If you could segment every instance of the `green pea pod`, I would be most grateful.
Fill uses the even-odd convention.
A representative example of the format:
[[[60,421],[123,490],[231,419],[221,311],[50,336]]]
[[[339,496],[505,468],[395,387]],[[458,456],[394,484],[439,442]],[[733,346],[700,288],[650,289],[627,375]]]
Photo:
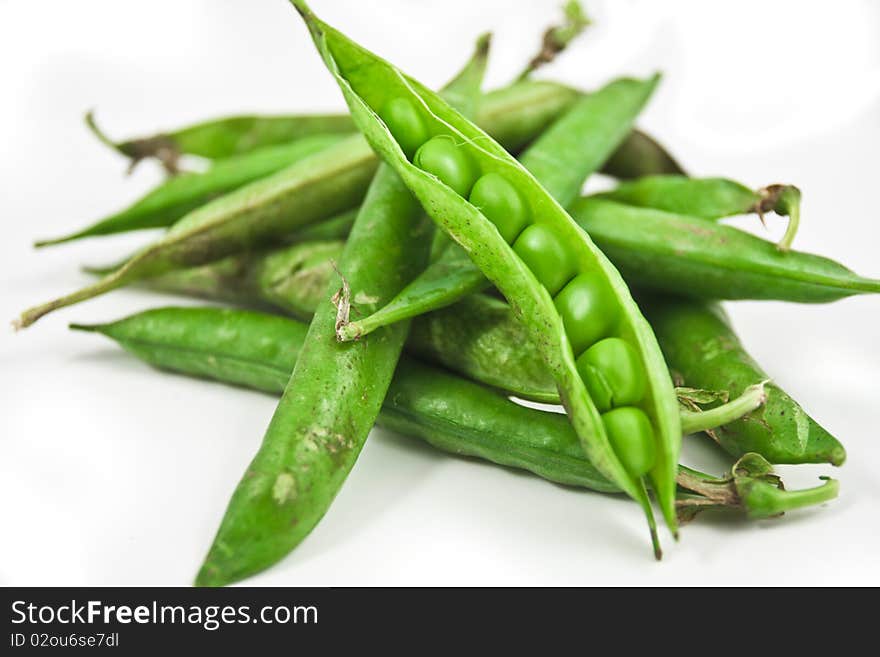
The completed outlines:
[[[584,97],[550,126],[525,152],[520,159],[522,164],[549,193],[564,207],[576,199],[587,177],[596,171],[628,134],[636,117],[650,97],[658,81],[656,76],[648,80],[618,79],[594,93]],[[378,328],[455,302],[468,294],[489,286],[487,279],[462,248],[454,247],[447,249],[421,274],[387,305],[375,313],[342,326],[338,333],[341,340],[353,340]],[[510,227],[499,226],[500,233],[516,236],[523,227],[514,221]]]
[[[373,180],[338,263],[338,272],[331,275],[326,296],[338,289],[336,307],[326,303],[316,310],[299,357],[258,451],[232,497],[215,538],[196,579],[196,585],[223,585],[243,579],[278,562],[307,536],[328,509],[355,462],[378,415],[407,336],[409,326],[405,322],[356,345],[337,343],[333,328],[348,311],[350,284],[365,293],[357,301],[367,307],[384,303],[427,262],[430,246],[430,226],[417,203],[392,168],[382,165]],[[488,37],[482,37],[470,62],[445,90],[469,111],[476,105],[488,55]]]
[[[781,250],[789,250],[799,225],[800,205],[800,192],[795,186],[775,184],[754,191],[732,180],[721,178],[691,178],[681,175],[654,175],[623,183],[613,190],[595,196],[627,204],[712,220],[743,214],[757,213],[763,222],[765,213],[772,212],[789,217],[788,227],[777,246]]]
[[[57,238],[38,241],[34,245],[40,247],[63,243],[87,237],[108,235],[136,230],[167,227],[182,217],[213,199],[266,176],[329,147],[343,139],[338,135],[315,135],[284,145],[268,147],[219,162],[203,173],[189,173],[166,180],[131,206],[74,233]]]
[[[694,217],[627,205],[595,197],[583,197],[569,207],[572,216],[617,267],[630,284],[673,294],[712,299],[770,299],[809,303],[829,302],[856,294],[880,292],[880,280],[860,277],[835,261],[815,255],[794,251],[781,254],[772,243],[730,226],[719,225]]]
[[[669,529],[676,535],[675,478],[681,435],[675,395],[657,342],[619,274],[559,205],[513,157],[487,135],[427,89],[316,18],[302,0],[292,0],[306,22],[321,55],[340,87],[356,124],[383,160],[391,165],[436,223],[453,237],[508,300],[516,313],[527,324],[557,383],[563,403],[593,465],[640,504],[649,522],[656,556],[660,551],[644,477],[649,475]],[[581,352],[606,337],[620,340],[637,383],[634,405],[622,405],[600,415],[574,360]],[[511,248],[494,223],[464,197],[491,175],[503,200],[496,207],[512,204],[537,223],[528,224]],[[405,124],[397,119],[402,105],[412,119]],[[510,215],[499,211],[495,221],[509,221]],[[422,166],[410,163],[408,155]]]
[[[416,437],[447,453],[484,459],[497,464],[526,470],[553,482],[604,492],[619,491],[589,463],[569,422],[561,415],[524,407],[460,377],[404,357],[398,365],[376,423],[401,434]],[[70,326],[74,329],[100,333],[112,339],[135,356],[160,369],[279,394],[283,392],[307,335],[307,327],[299,322],[261,313],[215,308],[160,308],[140,313],[109,324]],[[678,512],[689,517],[708,506],[743,509],[752,516],[762,517],[800,506],[828,501],[837,494],[828,486],[810,491],[782,491],[758,455],[746,455],[735,468],[731,478],[719,479],[679,466],[679,488],[703,490],[705,494],[678,493]],[[771,495],[748,488],[759,481],[776,487]]]
[[[353,209],[360,203],[378,164],[378,159],[362,136],[355,134],[270,176],[253,182],[208,203],[179,220],[161,240],[143,250],[119,269],[95,284],[69,295],[27,310],[13,324],[19,328],[28,326],[48,312],[89,299],[138,280],[172,270],[212,262],[228,255],[276,242],[305,227]],[[494,94],[482,104],[485,127],[492,131],[496,130],[511,142],[501,141],[506,146],[529,142],[574,101],[578,93],[560,85],[524,81]]]
[[[720,307],[696,301],[659,297],[645,301],[641,304],[659,340],[668,364],[678,385],[728,391],[731,396],[739,395],[746,387],[769,378],[742,346]],[[772,463],[830,463],[841,466],[847,456],[843,445],[810,417],[797,403],[774,383],[766,385],[767,399],[764,405],[738,420],[725,424],[709,433],[731,455],[738,457],[756,451]]]
[[[232,158],[271,146],[287,145],[291,142],[316,136],[345,135],[354,132],[354,126],[348,115],[236,116],[206,121],[166,133],[116,142],[106,136],[95,121],[93,113],[89,111],[85,118],[87,126],[100,141],[129,159],[129,171],[133,170],[141,160],[154,157],[161,162],[168,173],[173,175],[179,172],[179,157],[184,154],[195,155],[211,159]]]
[[[493,297],[478,294],[466,297],[455,304],[414,318],[407,345],[408,351],[488,386],[523,399],[559,404],[559,394],[554,381],[542,358],[533,348],[526,328],[514,316],[507,304]],[[144,281],[150,289],[255,307],[273,308],[302,319],[311,317],[321,303],[330,303],[326,290],[333,271],[333,262],[338,261],[344,245],[340,242],[315,242],[298,244],[271,252],[241,254],[204,266],[173,272]],[[757,408],[763,401],[762,390],[747,390],[732,401],[727,393],[723,404],[708,411],[680,410],[683,434],[706,430],[729,422]]]

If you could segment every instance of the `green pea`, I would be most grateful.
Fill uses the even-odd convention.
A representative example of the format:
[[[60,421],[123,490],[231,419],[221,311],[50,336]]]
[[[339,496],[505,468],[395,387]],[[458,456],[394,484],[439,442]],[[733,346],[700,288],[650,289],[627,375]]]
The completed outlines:
[[[607,283],[595,271],[579,275],[568,283],[556,297],[555,301],[556,307],[563,320],[566,332],[574,353],[578,354],[607,334],[616,321],[619,310],[616,302]]]
[[[533,224],[525,229],[515,241],[513,249],[552,296],[576,274],[577,265],[572,255],[555,231],[547,225],[541,224]]]
[[[602,415],[602,421],[611,444],[617,456],[629,474],[637,478],[643,476],[653,468],[656,460],[656,451],[652,425],[648,417],[641,409],[629,406],[615,409]]]
[[[646,376],[640,359],[634,348],[622,338],[611,337],[601,340],[585,351],[577,360],[577,368],[595,404],[600,411],[606,411],[615,406],[623,406],[638,403],[644,395],[646,386]]]
[[[464,148],[460,147],[451,135],[438,135],[423,144],[416,153],[413,162],[417,167],[434,175],[463,197],[467,197],[479,174],[478,166]]]
[[[411,158],[418,148],[428,140],[429,134],[421,115],[409,99],[398,97],[389,101],[380,113],[382,119],[402,148],[407,157]]]
[[[469,199],[470,203],[478,208],[498,229],[500,234],[508,243],[512,243],[516,238],[529,223],[530,213],[529,207],[514,185],[499,173],[489,173],[478,179],[471,192]]]

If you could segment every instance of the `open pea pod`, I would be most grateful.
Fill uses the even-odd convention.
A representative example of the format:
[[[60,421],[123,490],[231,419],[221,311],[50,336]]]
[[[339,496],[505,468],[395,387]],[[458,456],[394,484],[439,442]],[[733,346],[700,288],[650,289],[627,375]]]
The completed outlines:
[[[648,519],[657,556],[661,555],[644,478],[649,475],[669,529],[676,535],[675,480],[681,433],[675,394],[657,342],[620,275],[587,236],[531,174],[489,136],[459,114],[434,93],[316,18],[302,0],[291,0],[306,21],[322,57],[341,88],[355,123],[382,159],[392,166],[437,224],[464,248],[476,265],[496,285],[526,325],[554,377],[570,419],[591,461],[603,474],[641,504]],[[623,386],[614,386],[613,373],[624,370],[632,374]],[[483,194],[482,211],[466,197]],[[487,215],[506,223],[502,230]],[[521,224],[516,232],[507,230],[517,220]]]

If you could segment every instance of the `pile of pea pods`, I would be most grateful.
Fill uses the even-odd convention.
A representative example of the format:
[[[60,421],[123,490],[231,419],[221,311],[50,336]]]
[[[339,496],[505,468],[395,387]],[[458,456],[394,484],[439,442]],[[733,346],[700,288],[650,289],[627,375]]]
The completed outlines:
[[[302,0],[292,0],[349,109],[345,115],[228,116],[145,138],[113,141],[87,116],[94,135],[131,162],[156,158],[169,174],[164,182],[125,209],[65,236],[38,241],[39,247],[145,229],[163,229],[159,239],[113,266],[88,270],[97,277],[90,286],[25,311],[16,322],[20,329],[57,309],[130,285],[216,302],[208,307],[161,307],[104,324],[71,324],[72,329],[103,334],[137,357],[161,369],[272,393],[281,397],[258,452],[247,466],[195,581],[199,585],[225,585],[248,577],[280,561],[306,537],[329,509],[375,424],[426,442],[440,450],[529,471],[549,481],[630,497],[644,513],[654,554],[661,557],[657,517],[677,539],[680,525],[709,507],[762,519],[836,498],[839,482],[827,477],[813,489],[785,490],[772,464],[844,463],[846,449],[767,376],[742,346],[718,301],[763,298],[816,304],[880,290],[880,280],[862,278],[837,262],[793,249],[799,221],[800,190],[776,183],[755,191],[725,178],[692,178],[665,148],[634,125],[660,78],[619,78],[589,92],[533,77],[534,70],[561,54],[589,23],[577,1],[565,4],[565,22],[545,32],[540,51],[512,83],[483,91],[491,38],[480,35],[471,58],[437,93],[320,20]],[[730,455],[730,471],[717,477],[679,465],[682,436],[700,433]],[[788,221],[784,237],[776,244],[717,220],[750,213],[779,215]],[[612,190],[581,196],[586,178],[600,172],[617,180]],[[194,155],[210,162],[203,172],[186,171],[180,161]],[[538,409],[521,400],[562,405],[565,414]]]

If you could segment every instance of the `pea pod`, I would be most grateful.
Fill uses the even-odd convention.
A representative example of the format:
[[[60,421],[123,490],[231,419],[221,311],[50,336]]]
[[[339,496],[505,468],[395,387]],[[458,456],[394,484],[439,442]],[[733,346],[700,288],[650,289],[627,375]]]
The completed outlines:
[[[564,416],[520,406],[469,381],[410,359],[401,359],[376,422],[401,434],[419,438],[439,449],[455,455],[476,457],[502,465],[526,470],[553,482],[609,493],[619,490],[599,473],[585,457],[577,437]],[[214,308],[160,308],[140,313],[111,323],[96,325],[70,325],[75,329],[100,333],[112,339],[135,356],[161,369],[278,394],[282,394],[306,337],[307,327],[296,321],[255,312]],[[836,496],[836,482],[805,491],[782,491],[765,463],[756,455],[747,455],[734,467],[732,478],[718,479],[680,466],[678,477],[680,490],[677,501],[679,513],[690,516],[707,507],[741,508],[754,517],[774,516],[790,508],[825,502]],[[758,490],[757,483],[772,485],[774,491]],[[703,492],[688,495],[683,489]]]
[[[109,138],[97,125],[93,113],[89,111],[85,118],[87,126],[101,142],[129,159],[129,171],[133,170],[143,159],[157,158],[168,173],[173,175],[179,173],[179,157],[184,154],[194,155],[212,159],[231,158],[270,146],[287,145],[291,142],[315,136],[336,135],[345,135],[355,131],[350,117],[344,115],[240,116],[229,117],[202,122],[173,131],[142,138],[137,138],[116,142]]]
[[[63,243],[87,237],[107,235],[136,230],[167,227],[188,213],[216,197],[271,174],[330,146],[342,139],[340,135],[315,135],[291,143],[265,148],[219,162],[203,173],[188,173],[167,180],[125,209],[71,234],[56,238],[37,241],[34,246],[40,247]]]
[[[700,302],[666,297],[645,299],[642,306],[655,331],[671,371],[678,384],[715,390],[727,390],[731,396],[739,394],[747,387],[769,378],[744,349],[720,307]],[[773,463],[830,463],[841,466],[847,456],[843,445],[809,416],[797,403],[774,383],[766,385],[767,399],[763,406],[740,419],[723,425],[709,433],[731,456],[740,457],[749,452],[757,452]]]
[[[742,214],[757,213],[763,222],[765,213],[773,212],[790,218],[787,228],[777,247],[784,251],[790,249],[799,225],[801,191],[791,185],[774,184],[754,191],[732,180],[721,178],[691,178],[681,175],[654,175],[622,183],[616,189],[595,196],[627,204],[712,220]]]
[[[161,240],[143,250],[119,269],[91,286],[25,311],[14,323],[18,328],[26,327],[48,312],[89,299],[141,279],[175,269],[207,263],[235,253],[283,240],[295,231],[355,208],[361,201],[379,161],[362,136],[352,135],[321,151],[265,178],[258,180],[210,202],[180,219]],[[505,146],[526,143],[537,135],[577,97],[577,93],[558,84],[525,82],[517,83],[487,98],[481,106],[486,127],[503,135]]]
[[[483,384],[523,399],[559,404],[559,394],[552,377],[540,355],[532,347],[528,332],[503,301],[480,293],[465,298],[453,305],[414,318],[407,345],[408,352],[448,368]],[[333,271],[333,262],[338,260],[343,248],[341,242],[315,242],[298,244],[271,252],[240,254],[205,266],[172,272],[145,281],[150,289],[229,302],[251,307],[270,307],[301,319],[310,318],[321,303],[329,302],[325,291]],[[683,434],[714,428],[752,411],[763,403],[762,389],[756,387],[729,401],[704,412],[693,408],[680,410]]]
[[[637,207],[595,197],[583,197],[570,206],[572,216],[617,267],[630,284],[672,294],[711,299],[770,299],[810,303],[829,302],[856,294],[880,292],[880,280],[861,277],[837,262],[820,256],[794,251],[781,254],[772,243],[733,227],[715,224],[698,218],[647,208]]]
[[[656,76],[648,80],[618,79],[582,99],[553,123],[521,156],[520,162],[563,207],[576,199],[587,177],[598,170],[628,133],[636,117],[652,93],[658,81]],[[356,339],[380,327],[453,303],[465,295],[489,286],[487,279],[462,248],[454,246],[447,249],[421,274],[388,304],[377,312],[340,327],[339,338],[345,340]],[[489,213],[503,238],[511,242],[523,229],[522,209],[495,205],[505,201],[502,197],[488,195],[485,190],[492,190],[496,179],[486,176],[475,185],[470,198],[471,203]]]
[[[390,166],[382,165],[371,184],[327,290],[328,298],[338,289],[335,309],[330,303],[320,306],[312,319],[303,348],[257,454],[233,494],[215,538],[196,579],[196,584],[216,586],[232,583],[271,566],[292,550],[307,536],[328,509],[353,466],[378,415],[407,336],[409,326],[404,322],[355,346],[336,342],[333,329],[348,310],[349,284],[369,295],[369,300],[358,297],[366,306],[384,303],[427,262],[430,246],[430,226],[417,202]],[[482,37],[471,61],[445,90],[471,113],[479,95],[488,53],[488,37]]]
[[[650,525],[656,556],[661,556],[651,506],[646,493],[645,476],[650,477],[668,527],[677,535],[674,499],[677,459],[681,436],[675,397],[657,342],[619,274],[559,205],[513,157],[487,135],[427,89],[316,18],[302,0],[292,0],[308,25],[320,54],[340,86],[355,122],[382,159],[392,166],[437,224],[455,239],[508,300],[516,313],[529,327],[537,349],[543,354],[560,390],[560,396],[591,462],[605,475],[641,504]],[[606,339],[623,342],[622,350],[641,382],[639,398],[628,398],[617,407],[615,395],[606,388],[612,407],[601,416],[588,391],[583,376],[604,387],[602,370],[587,361],[579,371],[575,360]],[[522,208],[522,230],[511,246],[487,214],[510,225],[509,207]],[[484,213],[465,198],[479,188],[488,198],[497,193],[498,203],[483,202]],[[397,120],[404,103],[412,120]]]

